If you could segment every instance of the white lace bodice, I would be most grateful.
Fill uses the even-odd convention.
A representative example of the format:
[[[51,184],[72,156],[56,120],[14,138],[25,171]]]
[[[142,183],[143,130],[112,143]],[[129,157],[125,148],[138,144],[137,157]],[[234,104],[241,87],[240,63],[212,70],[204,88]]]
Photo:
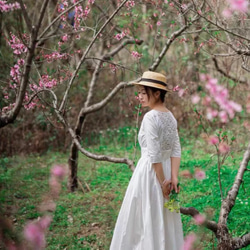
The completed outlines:
[[[152,110],[145,114],[142,122],[138,137],[139,141],[142,151],[146,151],[150,158],[152,163],[158,162],[162,162],[162,156],[164,152],[168,151],[170,157],[181,157],[181,149],[179,141],[179,138],[177,130],[177,122],[172,113],[170,112],[164,112]]]

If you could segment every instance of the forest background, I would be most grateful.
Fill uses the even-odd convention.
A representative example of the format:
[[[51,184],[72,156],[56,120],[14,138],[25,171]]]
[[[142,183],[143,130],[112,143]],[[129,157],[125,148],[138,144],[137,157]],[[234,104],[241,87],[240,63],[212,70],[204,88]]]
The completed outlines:
[[[182,209],[186,240],[195,248],[214,249],[237,249],[250,245],[249,225],[245,223],[249,212],[247,191],[249,187],[249,115],[250,111],[249,78],[249,64],[250,46],[248,1],[114,1],[65,1],[49,0],[33,2],[21,0],[17,2],[0,1],[1,42],[0,78],[1,82],[0,93],[1,211],[9,233],[1,230],[1,236],[5,245],[38,244],[37,239],[26,237],[25,244],[16,231],[20,232],[28,220],[43,218],[44,214],[54,214],[53,221],[49,228],[48,249],[61,249],[107,249],[114,224],[125,189],[139,156],[139,148],[135,138],[144,112],[140,110],[132,82],[137,81],[145,70],[152,70],[166,74],[169,86],[175,91],[167,96],[166,103],[177,119],[183,148],[182,183],[189,192],[179,198],[186,201]],[[58,195],[61,179],[46,186],[50,174],[50,167],[57,164],[67,165],[68,179],[62,183],[62,201]],[[39,230],[41,246],[45,246],[45,230]],[[29,190],[36,190],[38,180],[43,188],[33,193]],[[66,230],[67,237],[60,244],[61,234]],[[204,225],[207,229],[194,228],[195,223]],[[50,206],[57,199],[60,206]],[[68,202],[73,202],[74,206],[67,206]],[[188,215],[195,218],[193,222]]]

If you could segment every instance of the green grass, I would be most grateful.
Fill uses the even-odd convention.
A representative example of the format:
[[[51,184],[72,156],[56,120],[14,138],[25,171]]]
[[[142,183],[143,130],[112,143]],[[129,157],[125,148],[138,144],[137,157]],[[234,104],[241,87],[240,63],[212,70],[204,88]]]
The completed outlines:
[[[79,187],[75,193],[68,193],[66,179],[63,183],[61,194],[57,202],[57,208],[53,215],[53,221],[47,234],[47,249],[109,249],[112,233],[125,191],[132,173],[125,164],[114,164],[106,162],[97,162],[80,155],[79,159],[78,176],[83,189]],[[50,169],[53,164],[66,164],[68,154],[50,152],[44,155],[31,155],[27,157],[16,156],[11,158],[4,158],[0,159],[1,168],[0,173],[0,203],[2,213],[11,220],[19,238],[23,226],[29,220],[35,219],[42,215],[37,208],[49,190],[48,182],[50,174]],[[211,147],[206,145],[203,141],[185,138],[182,142],[182,157],[181,170],[186,169],[193,171],[196,166],[206,171],[206,179],[199,181],[195,179],[180,179],[182,191],[180,195],[181,205],[185,207],[192,206],[196,208],[210,219],[217,221],[219,213],[220,202],[220,195],[217,173],[216,157]],[[233,236],[239,236],[250,231],[249,223],[247,223],[250,211],[249,205],[249,197],[250,173],[246,172],[244,178],[244,186],[245,190],[241,187],[235,206],[230,215],[228,222],[229,229]],[[129,137],[131,141],[125,141],[127,135],[132,132],[126,128],[120,131],[122,137],[107,141],[101,138],[103,145],[97,144],[88,150],[100,154],[107,154],[121,157],[126,156],[132,158],[134,153],[133,144],[133,136]],[[182,215],[184,233],[187,234],[192,231],[197,233],[200,240],[199,245],[206,249],[213,249],[216,245],[216,239],[209,230],[195,225],[190,217]],[[244,151],[239,151],[227,159],[222,168],[221,175],[224,194],[228,191],[234,179]],[[138,148],[135,160],[138,160],[140,153]],[[109,131],[111,138],[116,136]],[[90,190],[87,189],[87,184]]]

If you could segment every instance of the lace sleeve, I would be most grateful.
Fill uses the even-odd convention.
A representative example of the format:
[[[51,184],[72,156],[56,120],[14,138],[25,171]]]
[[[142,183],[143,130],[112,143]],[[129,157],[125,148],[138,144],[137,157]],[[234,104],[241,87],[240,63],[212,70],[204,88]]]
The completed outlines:
[[[181,155],[181,147],[179,137],[178,132],[176,129],[176,134],[172,149],[171,156],[172,157],[179,157],[180,159]]]
[[[161,152],[160,140],[159,135],[159,129],[157,126],[153,117],[146,114],[143,119],[145,135],[147,147],[148,154],[150,158],[150,162],[153,163],[157,163],[161,162],[162,157]]]

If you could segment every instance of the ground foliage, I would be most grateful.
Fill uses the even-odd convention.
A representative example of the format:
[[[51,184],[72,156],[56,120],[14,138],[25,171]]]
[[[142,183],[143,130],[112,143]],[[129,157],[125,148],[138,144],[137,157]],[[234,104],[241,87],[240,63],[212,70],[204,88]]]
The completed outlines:
[[[132,173],[126,165],[92,161],[84,156],[80,156],[79,163],[79,180],[81,185],[75,193],[68,193],[65,182],[53,216],[53,220],[47,235],[47,249],[108,249],[116,219],[127,186]],[[67,154],[49,151],[41,155],[36,154],[25,157],[19,156],[1,158],[0,187],[1,212],[11,221],[17,233],[9,236],[21,238],[22,228],[27,221],[35,219],[42,215],[38,208],[45,193],[49,191],[48,182],[51,166],[55,164],[64,164],[67,158]],[[182,157],[181,170],[189,170],[193,173],[196,168],[200,168],[206,171],[206,178],[202,180],[180,178],[182,191],[179,196],[181,207],[193,206],[210,219],[216,221],[219,215],[220,199],[220,192],[218,184],[216,158],[212,148],[205,143],[201,138],[197,139],[189,136],[187,132],[180,131],[182,147]],[[88,149],[93,152],[100,153],[115,154],[134,158],[134,141],[135,129],[128,127],[115,130],[103,131],[101,136],[97,136],[99,143]],[[229,229],[233,236],[246,234],[250,230],[248,222],[250,197],[248,192],[250,180],[249,171],[244,176],[244,183],[241,188],[234,207],[230,215],[228,222]],[[197,247],[204,249],[216,249],[216,239],[208,229],[195,225],[193,219],[187,216],[182,216],[185,236],[192,231],[198,233]],[[232,184],[246,144],[239,142],[240,146],[237,151],[233,152],[223,165],[221,172],[223,191],[227,192]],[[138,146],[135,161],[137,161],[140,155]]]

